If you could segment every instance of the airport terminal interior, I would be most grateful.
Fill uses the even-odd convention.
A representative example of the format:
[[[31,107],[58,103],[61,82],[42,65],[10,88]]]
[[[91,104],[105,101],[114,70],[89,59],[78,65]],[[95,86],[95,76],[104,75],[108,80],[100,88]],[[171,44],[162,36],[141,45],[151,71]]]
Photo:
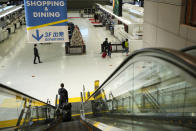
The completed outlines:
[[[102,131],[175,131],[192,131],[196,130],[196,0],[0,0],[0,130],[10,131],[14,130],[25,131]],[[67,91],[68,97],[59,90],[63,88],[62,84]]]

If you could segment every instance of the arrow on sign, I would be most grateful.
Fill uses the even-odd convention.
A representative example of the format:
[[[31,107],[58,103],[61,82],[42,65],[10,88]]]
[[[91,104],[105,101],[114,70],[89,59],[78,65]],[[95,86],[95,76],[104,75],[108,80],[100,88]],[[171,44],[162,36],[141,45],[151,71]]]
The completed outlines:
[[[33,37],[38,41],[43,37],[43,33],[40,37],[39,34],[39,30],[36,30],[36,36],[32,34],[32,38]]]

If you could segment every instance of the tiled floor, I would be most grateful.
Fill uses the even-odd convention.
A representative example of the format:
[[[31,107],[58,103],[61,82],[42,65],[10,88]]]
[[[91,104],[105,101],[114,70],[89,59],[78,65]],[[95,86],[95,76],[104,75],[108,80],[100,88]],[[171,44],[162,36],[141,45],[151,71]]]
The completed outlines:
[[[87,90],[91,91],[94,90],[94,80],[100,80],[100,84],[107,78],[118,65],[122,62],[126,55],[121,53],[113,53],[111,58],[108,57],[104,59],[101,57],[100,50],[100,44],[104,41],[105,37],[108,37],[109,41],[116,41],[114,37],[110,35],[110,32],[105,30],[105,27],[94,27],[87,18],[76,18],[68,20],[78,25],[80,29],[84,39],[86,46],[88,52],[84,55],[65,55],[64,43],[39,44],[38,47],[41,59],[44,63],[33,65],[33,44],[26,43],[26,32],[25,27],[20,28],[17,32],[11,35],[9,39],[1,43],[0,44],[0,83],[4,84],[32,96],[45,101],[49,98],[54,105],[54,100],[61,82],[65,82],[65,87],[69,93],[69,97],[79,97],[82,90],[83,84]],[[76,14],[71,13],[67,16],[76,16]]]

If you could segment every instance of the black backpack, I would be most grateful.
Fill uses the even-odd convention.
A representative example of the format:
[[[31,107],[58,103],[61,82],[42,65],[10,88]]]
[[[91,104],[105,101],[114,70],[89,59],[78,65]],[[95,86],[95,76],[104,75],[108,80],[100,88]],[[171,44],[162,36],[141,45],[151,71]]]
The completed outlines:
[[[123,41],[122,44],[122,48],[125,48],[125,41]]]

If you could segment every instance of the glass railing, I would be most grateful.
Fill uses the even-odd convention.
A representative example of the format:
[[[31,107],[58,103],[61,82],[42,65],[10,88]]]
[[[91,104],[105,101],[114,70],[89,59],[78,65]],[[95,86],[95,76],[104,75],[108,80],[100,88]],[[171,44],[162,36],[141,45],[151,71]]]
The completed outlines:
[[[27,129],[33,128],[39,125],[41,127],[40,125],[48,123],[53,121],[55,117],[55,107],[49,104],[36,99],[21,92],[15,90],[4,85],[0,84],[0,130],[9,128],[14,129]]]
[[[196,118],[196,61],[195,57],[177,51],[166,49],[143,49],[135,52],[126,59],[103,83],[88,99],[95,99],[91,101],[93,114],[95,116],[111,115],[128,116],[134,116],[146,118],[152,117],[157,119],[162,118],[172,119],[189,122],[193,122]],[[88,106],[84,103],[84,110]]]

